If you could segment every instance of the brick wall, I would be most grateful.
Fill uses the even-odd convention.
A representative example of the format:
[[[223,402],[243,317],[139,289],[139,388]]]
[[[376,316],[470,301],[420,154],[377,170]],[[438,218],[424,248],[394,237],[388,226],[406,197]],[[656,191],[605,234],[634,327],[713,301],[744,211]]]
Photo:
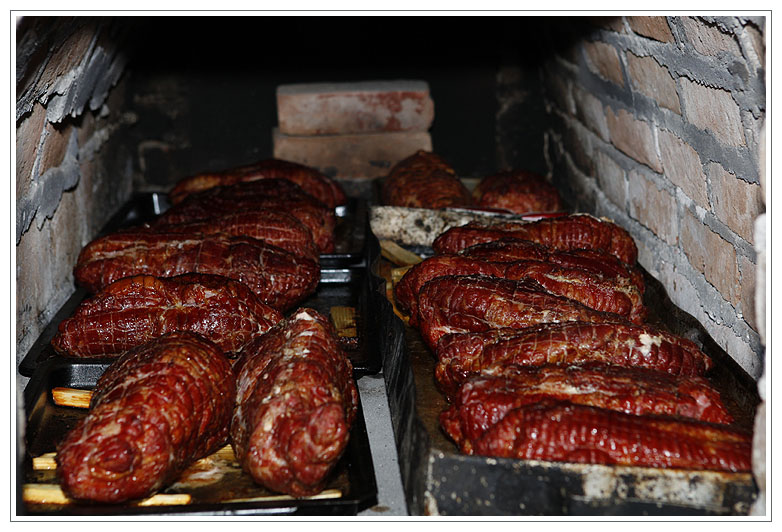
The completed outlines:
[[[84,17],[27,17],[17,22],[16,89],[16,315],[17,363],[24,356],[52,315],[74,291],[72,268],[83,245],[89,241],[130,194],[132,187],[130,167],[131,153],[115,140],[134,120],[133,116],[122,113],[124,98],[122,75],[125,68],[125,56],[117,51],[122,48],[123,27],[109,20]]]
[[[546,161],[551,178],[565,192],[576,209],[610,217],[629,230],[638,242],[640,263],[666,286],[672,301],[699,320],[715,340],[754,377],[759,377],[763,368],[763,350],[757,330],[754,296],[756,260],[753,235],[753,220],[766,209],[759,182],[760,168],[758,149],[765,114],[764,17],[617,17],[568,19],[560,35],[577,36],[570,42],[558,41],[556,51],[541,67],[543,97],[549,123],[544,135]]]

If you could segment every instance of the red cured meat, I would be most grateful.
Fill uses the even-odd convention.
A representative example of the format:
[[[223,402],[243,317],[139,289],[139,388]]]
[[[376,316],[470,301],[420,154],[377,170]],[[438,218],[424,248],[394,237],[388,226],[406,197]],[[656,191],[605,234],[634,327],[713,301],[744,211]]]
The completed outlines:
[[[589,249],[610,253],[627,264],[634,265],[637,259],[637,249],[634,241],[628,232],[614,223],[583,214],[575,214],[566,216],[543,219],[535,222],[519,223],[508,222],[485,226],[473,223],[447,230],[435,239],[432,246],[436,253],[456,253],[467,247],[510,237],[535,242],[559,251],[569,251],[577,249]]]
[[[519,214],[563,211],[564,207],[563,203],[556,188],[540,175],[521,170],[511,170],[497,173],[486,177],[479,182],[472,194],[478,206],[493,209],[500,209]]]
[[[183,330],[200,334],[212,341],[229,356],[237,352],[254,337],[267,331],[284,317],[280,312],[262,303],[254,293],[244,285],[224,277],[200,274],[187,274],[170,278],[159,278],[151,276],[137,276],[121,279],[111,284],[94,296],[81,303],[72,316],[62,321],[52,343],[54,350],[63,355],[74,357],[96,357],[117,356],[134,347],[171,332]]]
[[[96,292],[118,279],[136,275],[150,275],[158,277],[171,277],[187,273],[201,273],[219,275],[244,283],[266,304],[282,310],[289,308],[314,292],[319,281],[320,268],[315,261],[294,255],[262,241],[247,237],[231,237],[224,235],[186,235],[175,233],[159,233],[146,230],[134,230],[114,233],[95,240],[86,246],[80,254],[74,272],[77,282],[92,292]]]
[[[527,366],[541,366],[547,364],[575,364],[596,362],[627,367],[639,367],[684,376],[702,376],[713,366],[711,359],[689,340],[649,326],[640,326],[623,323],[587,323],[571,322],[530,328],[526,330],[503,329],[474,334],[455,334],[443,338],[437,348],[438,363],[435,372],[438,385],[448,394],[452,394],[468,376],[515,364]]]
[[[266,179],[284,179],[292,182],[330,208],[346,203],[346,196],[341,186],[337,182],[313,168],[293,162],[277,159],[268,159],[256,163],[217,172],[206,172],[182,179],[174,187],[168,195],[173,205],[178,204],[191,194],[215,187]]]
[[[470,193],[458,177],[453,169],[439,156],[433,153],[420,150],[414,154],[396,164],[383,182],[381,194],[383,203],[387,205],[406,207],[437,209],[449,207],[469,207],[474,204]]]
[[[474,454],[530,460],[607,464],[650,467],[741,472],[751,471],[752,438],[750,434],[721,425],[661,416],[635,415],[594,407],[561,402],[543,402],[516,408],[507,413],[504,418],[485,432],[473,445]]]
[[[351,363],[339,347],[334,330],[327,318],[311,309],[300,309],[288,320],[281,323],[246,347],[236,365],[237,377],[237,400],[231,426],[231,434],[235,454],[245,470],[259,483],[272,490],[296,496],[312,495],[322,490],[331,471],[347,445],[351,425],[356,415],[358,396],[352,376]]]
[[[471,454],[473,442],[514,408],[546,400],[555,399],[639,415],[650,414],[679,416],[717,423],[731,423],[732,418],[721,401],[719,393],[702,377],[680,377],[652,370],[595,364],[573,366],[549,365],[537,367],[506,366],[498,371],[472,377],[463,383],[453,399],[453,405],[440,415],[441,426],[465,453]]]
[[[98,381],[88,414],[66,436],[57,448],[56,461],[63,491],[71,498],[106,503],[118,503],[148,496],[172,483],[192,462],[214,452],[226,443],[235,391],[235,379],[229,361],[214,344],[192,333],[180,332],[167,335],[129,351],[113,363]]]

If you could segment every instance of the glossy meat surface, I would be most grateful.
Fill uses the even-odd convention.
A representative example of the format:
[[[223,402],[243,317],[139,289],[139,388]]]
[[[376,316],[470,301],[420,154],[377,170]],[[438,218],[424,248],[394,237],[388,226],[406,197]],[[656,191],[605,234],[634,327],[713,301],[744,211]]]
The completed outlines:
[[[437,209],[449,207],[469,207],[473,205],[472,197],[451,166],[435,153],[419,151],[396,164],[383,182],[381,195],[383,203],[387,205],[407,207]]]
[[[296,218],[284,212],[265,209],[259,209],[251,211],[224,214],[196,221],[173,224],[165,224],[158,221],[150,225],[153,230],[166,233],[195,234],[216,234],[220,233],[232,236],[246,236],[267,242],[291,253],[314,260],[319,260],[319,251],[314,242],[311,231]]]
[[[62,321],[52,343],[55,351],[65,356],[83,358],[117,356],[132,348],[174,331],[192,331],[212,341],[229,356],[235,354],[254,337],[267,331],[284,317],[281,313],[264,303],[245,285],[221,276],[198,274],[186,274],[169,278],[161,278],[150,276],[135,276],[118,280],[80,304],[72,316]]]
[[[333,328],[326,317],[310,309],[299,309],[294,315],[246,347],[236,365],[237,377],[237,400],[232,420],[231,433],[235,454],[245,470],[259,483],[272,490],[295,496],[312,495],[322,490],[331,471],[347,445],[351,426],[357,410],[358,394],[353,380],[351,363],[339,346]]]
[[[293,182],[283,179],[264,179],[259,181],[242,182],[231,185],[213,187],[190,195],[183,201],[164,212],[158,219],[157,224],[177,224],[209,220],[215,217],[259,210],[268,210],[285,213],[295,218],[310,230],[313,240],[321,253],[328,253],[334,250],[334,233],[336,225],[335,211],[308,194]]]
[[[235,379],[229,361],[214,344],[194,334],[183,332],[167,335],[129,351],[115,361],[98,381],[88,415],[75,426],[58,446],[56,458],[63,491],[74,499],[110,503],[116,503],[145,497],[167,486],[194,461],[211,453],[226,444],[235,392]]]
[[[206,172],[182,179],[175,186],[168,195],[173,204],[178,204],[191,194],[217,186],[222,186],[265,179],[285,179],[296,184],[309,194],[317,199],[330,208],[346,203],[346,196],[339,183],[313,168],[293,162],[277,159],[267,159],[256,163],[217,172]]]
[[[545,323],[554,323],[570,321],[605,322],[620,320],[618,316],[593,310],[575,301],[549,293],[532,280],[515,281],[485,276],[446,276],[436,278],[426,283],[419,293],[419,326],[423,337],[431,349],[435,350],[438,340],[444,335],[454,333],[477,332],[502,328],[523,328]]]
[[[713,365],[712,360],[691,341],[650,326],[640,326],[624,323],[587,323],[571,322],[530,328],[526,330],[501,329],[474,334],[455,334],[443,338],[437,349],[438,362],[435,371],[437,383],[446,394],[452,395],[461,383],[470,375],[498,370],[512,364],[527,366],[542,366],[546,364],[568,365],[595,362],[620,366],[644,368],[684,376],[703,376]]]
[[[93,241],[82,250],[74,271],[77,282],[92,292],[96,292],[118,279],[136,275],[150,275],[158,277],[171,277],[187,273],[201,273],[219,275],[244,283],[265,303],[280,310],[288,309],[314,292],[319,281],[319,265],[312,260],[296,256],[262,241],[247,237],[231,237],[224,235],[192,235],[153,232],[146,230],[131,230],[111,234]]]
[[[611,279],[606,279],[580,268],[561,266],[543,261],[520,261],[508,264],[503,277],[514,280],[531,279],[537,282],[548,291],[577,301],[592,309],[619,315],[636,324],[644,323],[647,315],[647,310],[643,303],[642,293],[627,279],[619,277]]]
[[[477,206],[495,209],[500,209],[519,214],[562,211],[564,206],[556,188],[543,177],[534,173],[520,170],[513,170],[500,172],[486,177],[479,182],[472,194]]]
[[[533,260],[549,262],[562,267],[582,269],[607,279],[625,279],[632,283],[642,295],[645,290],[645,284],[640,270],[635,266],[631,266],[621,261],[614,256],[606,252],[583,249],[579,249],[568,251],[560,251],[543,246],[530,241],[513,238],[502,238],[502,239],[468,247],[460,251],[458,255],[494,262],[513,262],[521,260]]]
[[[679,377],[652,370],[595,364],[569,366],[549,365],[534,368],[509,365],[498,372],[472,377],[462,384],[450,407],[440,415],[441,426],[462,452],[471,453],[473,442],[514,408],[550,399],[615,410],[635,415],[654,414],[686,417],[714,423],[729,423],[733,420],[721,400],[719,394],[705,379],[698,377]]]
[[[460,255],[442,254],[427,259],[408,270],[395,287],[395,296],[400,308],[410,314],[410,324],[416,326],[418,322],[417,309],[417,296],[422,286],[431,279],[448,275],[483,275],[515,280],[531,279],[551,293],[572,299],[592,309],[616,314],[635,323],[643,323],[647,312],[642,300],[642,295],[628,279],[619,277],[611,279],[607,279],[586,270],[559,266],[548,262],[528,260],[504,263],[495,263],[474,259]]]
[[[635,466],[740,472],[751,471],[752,435],[723,425],[661,416],[645,415],[641,416],[588,406],[559,402],[543,402],[513,409],[473,443],[474,454],[519,459]]]
[[[470,224],[449,229],[435,239],[432,246],[436,253],[456,253],[467,247],[510,237],[536,242],[550,248],[562,251],[571,251],[577,249],[588,249],[610,253],[627,264],[634,265],[637,259],[637,249],[634,241],[628,232],[614,223],[583,214],[574,214],[566,216],[543,219],[535,222],[521,223],[508,222],[485,226]]]

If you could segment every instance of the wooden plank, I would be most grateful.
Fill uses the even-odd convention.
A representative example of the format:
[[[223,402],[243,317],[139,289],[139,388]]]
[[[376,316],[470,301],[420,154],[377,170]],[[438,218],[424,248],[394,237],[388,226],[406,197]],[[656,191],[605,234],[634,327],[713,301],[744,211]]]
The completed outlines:
[[[381,251],[381,255],[388,260],[399,266],[408,266],[420,263],[423,259],[418,255],[405,249],[392,240],[380,240]]]
[[[58,406],[64,406],[80,408],[89,408],[90,403],[93,391],[61,387],[56,387],[52,389],[53,402]]]

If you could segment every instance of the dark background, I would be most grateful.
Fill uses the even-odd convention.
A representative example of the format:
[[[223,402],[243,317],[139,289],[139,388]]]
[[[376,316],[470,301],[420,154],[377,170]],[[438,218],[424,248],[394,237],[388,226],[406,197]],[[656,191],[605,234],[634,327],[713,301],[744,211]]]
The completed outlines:
[[[542,104],[536,67],[548,48],[546,37],[555,19],[535,17],[441,16],[427,17],[388,16],[378,17],[322,16],[316,17],[230,16],[131,18],[128,104],[139,116],[132,140],[142,146],[144,178],[148,184],[165,185],[191,173],[247,163],[272,156],[271,130],[277,123],[275,89],[280,84],[308,82],[334,82],[382,79],[420,79],[428,82],[435,105],[435,119],[431,131],[434,149],[463,176],[480,176],[497,170],[498,142],[512,142],[520,164],[531,170],[542,171]],[[521,95],[522,105],[514,108],[509,140],[498,129],[498,73],[502,64],[521,67],[520,87],[502,87]]]

